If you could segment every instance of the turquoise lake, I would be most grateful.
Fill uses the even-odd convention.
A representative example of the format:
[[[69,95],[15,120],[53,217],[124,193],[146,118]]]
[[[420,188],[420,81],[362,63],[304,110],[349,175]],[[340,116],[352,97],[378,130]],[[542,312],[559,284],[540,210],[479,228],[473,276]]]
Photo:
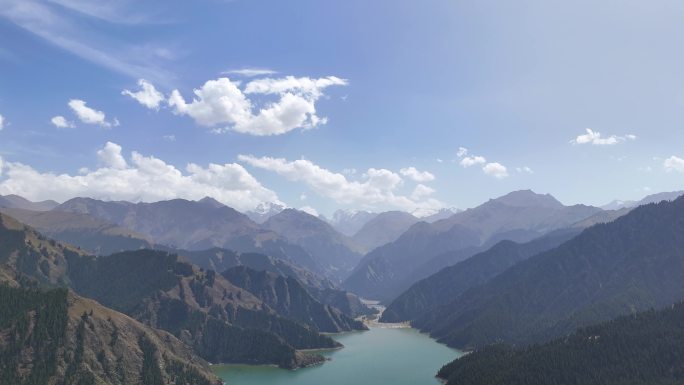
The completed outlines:
[[[337,334],[332,336],[344,345],[343,349],[322,353],[331,360],[319,366],[292,371],[266,366],[228,365],[217,365],[212,367],[218,376],[231,385],[265,385],[269,384],[280,385],[433,385],[441,383],[434,377],[441,366],[463,354],[458,351],[447,347],[413,329],[403,328],[372,328],[368,331]]]

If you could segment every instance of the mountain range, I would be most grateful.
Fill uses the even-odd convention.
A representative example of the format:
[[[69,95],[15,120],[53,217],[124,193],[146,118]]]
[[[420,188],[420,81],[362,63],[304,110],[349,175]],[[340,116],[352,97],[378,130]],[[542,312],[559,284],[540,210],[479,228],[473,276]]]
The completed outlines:
[[[457,213],[448,218],[432,223],[420,222],[413,225],[395,241],[377,248],[365,256],[344,284],[347,289],[368,298],[390,301],[417,281],[430,275],[445,267],[459,262],[494,245],[501,240],[511,240],[519,242],[525,242],[557,229],[569,227],[573,224],[598,213],[601,209],[585,205],[565,206],[549,195],[543,195],[528,190],[513,192],[501,197],[489,201],[475,208]]]
[[[476,348],[500,341],[520,345],[541,342],[567,334],[578,328],[640,310],[663,307],[684,299],[684,238],[680,235],[684,229],[684,198],[641,206],[612,222],[593,226],[558,247],[539,253],[520,262],[481,285],[473,288],[415,319],[413,324],[449,345],[465,348]]]
[[[54,209],[55,207],[59,205],[58,202],[51,200],[36,202],[30,201],[20,196],[16,195],[7,195],[3,196],[0,196],[0,207],[5,208],[20,209],[36,211],[46,211]]]
[[[299,353],[301,349],[329,348],[339,346],[335,341],[318,333],[318,324],[303,323],[298,320],[316,319],[322,326],[327,323],[335,326],[337,331],[363,327],[329,305],[322,305],[310,296],[306,297],[308,307],[288,309],[287,314],[295,318],[285,317],[251,293],[236,286],[212,270],[205,270],[184,261],[178,255],[156,250],[128,251],[105,257],[93,257],[81,250],[49,239],[1,213],[0,235],[4,241],[0,244],[0,280],[25,286],[57,287],[66,285],[80,295],[94,299],[115,311],[127,314],[151,328],[164,330],[173,334],[200,356],[212,362],[235,362],[275,364],[285,367],[303,366],[322,361],[320,357]],[[300,296],[307,292],[291,277],[293,290]],[[316,312],[323,308],[326,312],[309,314],[305,311]],[[285,296],[291,295],[286,289]]]

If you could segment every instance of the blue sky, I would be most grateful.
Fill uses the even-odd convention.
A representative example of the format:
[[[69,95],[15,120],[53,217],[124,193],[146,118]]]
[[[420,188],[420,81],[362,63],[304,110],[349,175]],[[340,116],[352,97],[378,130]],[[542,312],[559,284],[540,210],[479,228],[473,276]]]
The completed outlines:
[[[337,208],[401,209],[423,214],[443,206],[470,207],[512,190],[526,188],[552,194],[565,203],[603,204],[615,198],[634,199],[653,192],[684,189],[684,48],[684,3],[676,1],[427,1],[195,1],[111,1],[107,7],[92,7],[87,0],[0,0],[0,155],[1,159],[0,194],[19,193],[35,200],[87,195],[105,199],[155,200],[176,196],[194,199],[207,193],[243,211],[263,200],[276,200],[294,207],[309,207],[328,215]],[[122,91],[139,92],[139,78],[153,87],[160,99],[150,109]],[[247,69],[271,70],[254,77],[235,72]],[[193,89],[204,89],[203,99],[193,105]],[[185,104],[168,103],[175,89]],[[56,116],[64,117],[61,129],[50,122]]]

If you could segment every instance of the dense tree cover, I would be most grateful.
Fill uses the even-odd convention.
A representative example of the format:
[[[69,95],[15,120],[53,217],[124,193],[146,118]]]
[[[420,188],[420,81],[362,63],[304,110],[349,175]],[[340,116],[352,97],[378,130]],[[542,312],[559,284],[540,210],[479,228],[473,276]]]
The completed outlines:
[[[477,254],[455,265],[443,269],[437,273],[416,283],[392,302],[382,314],[381,322],[401,322],[413,320],[430,311],[435,307],[449,302],[471,288],[482,284],[519,262],[540,252],[548,250],[557,246],[577,235],[582,230],[576,229],[567,229],[556,231],[526,243],[519,243],[507,240],[498,243],[486,251]]]
[[[143,354],[143,359],[140,377],[140,383],[147,385],[164,385],[164,380],[156,355],[157,351],[154,345],[142,334],[139,338],[138,344]]]
[[[0,333],[2,340],[0,347],[0,384],[27,385],[43,385],[54,375],[57,369],[58,360],[57,353],[64,342],[66,326],[68,321],[67,312],[67,289],[59,289],[47,291],[14,288],[0,285]]]
[[[619,385],[672,385],[684,383],[684,304],[680,303],[662,311],[646,311],[633,316],[626,316],[594,326],[581,329],[567,337],[560,338],[545,344],[516,349],[506,345],[493,345],[462,357],[446,365],[439,371],[438,376],[448,380],[448,385]]]
[[[520,345],[543,342],[571,332],[578,328],[649,308],[659,308],[684,299],[684,197],[674,201],[642,206],[615,221],[590,227],[576,237],[554,249],[536,255],[515,265],[483,285],[470,289],[454,300],[417,319],[414,324],[450,345],[465,348],[478,348],[498,341]]]

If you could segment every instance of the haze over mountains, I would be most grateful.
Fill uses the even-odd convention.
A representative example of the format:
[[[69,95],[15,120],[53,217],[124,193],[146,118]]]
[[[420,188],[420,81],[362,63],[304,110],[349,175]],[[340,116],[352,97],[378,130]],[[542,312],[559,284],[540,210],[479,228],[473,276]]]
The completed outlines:
[[[499,198],[491,200],[475,208],[458,213],[448,218],[430,224],[422,222],[412,226],[395,241],[374,250],[366,256],[345,283],[345,287],[366,297],[384,300],[391,300],[416,281],[438,271],[442,268],[465,259],[503,239],[525,242],[557,229],[568,227],[601,211],[601,209],[583,205],[565,206],[549,195],[540,195],[528,190],[511,193]]]
[[[453,346],[480,347],[498,341],[520,344],[540,342],[568,333],[579,327],[610,319],[639,310],[662,307],[684,299],[684,288],[681,284],[684,273],[684,238],[680,236],[684,226],[684,197],[674,201],[641,206],[613,222],[594,226],[556,248],[540,253],[521,262],[480,286],[474,287],[465,295],[458,296],[450,301],[446,299],[432,312],[422,314],[414,322],[417,326]]]
[[[662,308],[684,299],[684,237],[684,198],[677,192],[646,197],[638,204],[609,211],[585,205],[565,206],[550,195],[518,190],[431,223],[407,213],[396,211],[337,216],[354,234],[347,236],[326,220],[298,210],[271,206],[254,219],[208,197],[196,202],[180,199],[150,203],[108,202],[80,197],[55,205],[12,197],[0,205],[0,282],[15,289],[0,288],[0,301],[5,294],[22,299],[10,309],[18,318],[0,325],[5,335],[23,335],[27,338],[20,348],[29,361],[57,354],[74,356],[76,360],[49,360],[52,369],[28,372],[33,376],[88,381],[117,375],[111,384],[135,383],[130,376],[159,378],[160,384],[179,385],[182,377],[194,384],[212,384],[217,382],[206,362],[257,363],[293,368],[323,363],[322,357],[303,350],[340,347],[326,334],[367,328],[356,317],[373,314],[359,297],[384,300],[388,304],[380,322],[409,322],[444,343],[463,349],[486,349],[473,357],[473,365],[490,365],[493,356],[513,368],[519,355],[543,360],[529,344],[547,342],[583,327],[649,308]],[[17,319],[40,323],[34,311],[43,311],[58,322],[54,341],[69,340],[62,346],[36,343],[31,334],[24,334]],[[467,361],[457,361],[440,373],[452,383]],[[0,364],[19,366],[15,352],[0,348]],[[557,341],[543,347],[558,355],[566,354]],[[502,342],[516,347],[488,350],[490,345]],[[4,372],[8,379],[25,375],[13,370]],[[123,357],[126,348],[140,353]]]

